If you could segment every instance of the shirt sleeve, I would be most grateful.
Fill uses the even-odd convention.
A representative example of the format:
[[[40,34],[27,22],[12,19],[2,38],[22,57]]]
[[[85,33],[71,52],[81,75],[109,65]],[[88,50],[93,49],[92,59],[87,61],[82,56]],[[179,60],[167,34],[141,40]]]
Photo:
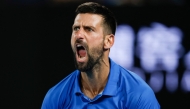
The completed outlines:
[[[153,91],[150,89],[146,89],[148,90],[143,91],[141,95],[140,95],[137,103],[135,107],[137,107],[134,109],[160,109],[160,106]]]
[[[43,101],[42,104],[41,109],[58,109],[58,105],[59,101],[58,98],[59,98],[57,93],[55,92],[54,94],[52,90],[54,89],[50,89],[45,96]]]
[[[53,105],[54,102],[51,102],[51,99],[49,91],[45,96],[42,103],[41,109],[55,109],[55,107]]]

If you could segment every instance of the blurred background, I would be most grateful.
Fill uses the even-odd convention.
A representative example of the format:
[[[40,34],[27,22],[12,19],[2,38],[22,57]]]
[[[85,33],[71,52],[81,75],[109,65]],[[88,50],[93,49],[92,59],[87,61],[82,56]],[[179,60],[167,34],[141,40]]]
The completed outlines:
[[[15,0],[5,0],[0,1],[1,25],[1,30],[0,34],[1,42],[1,70],[0,68],[1,87],[0,108],[5,109],[9,109],[13,108],[18,109],[40,109],[44,96],[49,89],[73,71],[75,70],[72,51],[70,45],[71,29],[74,19],[74,12],[77,6],[88,0]],[[190,29],[190,7],[189,0],[95,0],[93,1],[103,4],[112,10],[116,16],[118,24],[118,27],[116,32],[115,43],[110,53],[110,57],[122,66],[136,73],[149,84],[154,91],[162,109],[172,109],[178,106],[181,109],[190,109]]]

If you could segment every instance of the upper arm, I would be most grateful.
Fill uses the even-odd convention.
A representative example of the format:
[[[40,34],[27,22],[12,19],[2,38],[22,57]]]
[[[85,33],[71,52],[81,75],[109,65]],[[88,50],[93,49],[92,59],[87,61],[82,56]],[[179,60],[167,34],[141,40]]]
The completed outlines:
[[[53,109],[57,108],[55,107],[56,105],[55,104],[56,100],[53,100],[51,93],[51,91],[48,91],[43,100],[42,104],[41,109]]]
[[[160,109],[160,106],[153,91],[150,89],[146,89],[148,90],[143,91],[141,95],[139,97],[138,101],[136,105],[136,108],[134,109]]]

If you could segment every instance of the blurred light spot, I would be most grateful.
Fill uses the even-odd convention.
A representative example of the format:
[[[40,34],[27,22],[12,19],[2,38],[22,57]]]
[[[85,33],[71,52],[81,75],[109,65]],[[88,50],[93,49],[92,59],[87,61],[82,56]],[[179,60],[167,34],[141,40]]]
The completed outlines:
[[[164,70],[168,72],[173,72],[177,69],[178,65],[178,60],[183,54],[183,48],[181,44],[182,37],[182,33],[180,29],[176,27],[171,27],[169,28],[160,23],[152,23],[152,26],[150,27],[143,27],[139,30],[138,34],[136,54],[140,59],[141,60],[140,63],[143,69],[144,69],[148,72],[159,71]]]
[[[114,45],[112,47],[110,51],[110,55],[109,53],[110,58],[114,60],[115,62],[128,69],[132,67],[134,63],[133,57],[134,55],[133,50],[134,52],[134,33],[132,27],[131,27],[127,25],[119,25],[116,30],[115,39]]]
[[[145,82],[146,78],[144,71],[142,69],[135,67],[134,67],[130,70],[135,73],[139,76],[140,76]]]
[[[184,60],[184,64],[186,68],[186,69],[190,70],[190,50],[185,56]]]
[[[163,80],[164,82],[163,78],[164,80],[163,75],[161,72],[156,72],[152,74],[151,75],[149,83],[150,86],[156,94],[158,92],[162,89],[163,85]]]
[[[190,92],[190,69],[189,71],[185,71],[183,75],[181,83],[181,87],[184,92]]]
[[[177,90],[176,89],[178,88],[178,74],[176,73],[167,73],[166,76],[166,87],[169,92],[173,92]]]
[[[185,55],[184,60],[184,64],[186,69],[183,75],[181,83],[181,87],[184,92],[190,92],[190,51]]]

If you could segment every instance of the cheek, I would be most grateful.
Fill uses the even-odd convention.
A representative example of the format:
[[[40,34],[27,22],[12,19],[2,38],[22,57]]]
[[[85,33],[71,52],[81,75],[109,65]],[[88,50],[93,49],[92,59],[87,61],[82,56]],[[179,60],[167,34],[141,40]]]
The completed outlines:
[[[91,45],[93,46],[97,46],[97,47],[101,45],[102,45],[103,41],[103,39],[95,39],[91,41]]]
[[[74,44],[74,40],[75,38],[72,32],[71,39],[71,44]]]
[[[72,49],[74,50],[74,38],[75,37],[71,36],[71,41],[70,41]]]
[[[92,49],[94,50],[95,48],[97,50],[101,50],[102,49],[103,51],[103,40],[102,39],[100,40],[96,39],[98,40],[93,40],[89,43],[88,47],[89,45],[89,49],[93,50]]]
[[[99,35],[96,35],[89,37],[86,38],[88,42],[96,44],[98,44],[102,43],[103,39],[101,35],[97,34]]]

